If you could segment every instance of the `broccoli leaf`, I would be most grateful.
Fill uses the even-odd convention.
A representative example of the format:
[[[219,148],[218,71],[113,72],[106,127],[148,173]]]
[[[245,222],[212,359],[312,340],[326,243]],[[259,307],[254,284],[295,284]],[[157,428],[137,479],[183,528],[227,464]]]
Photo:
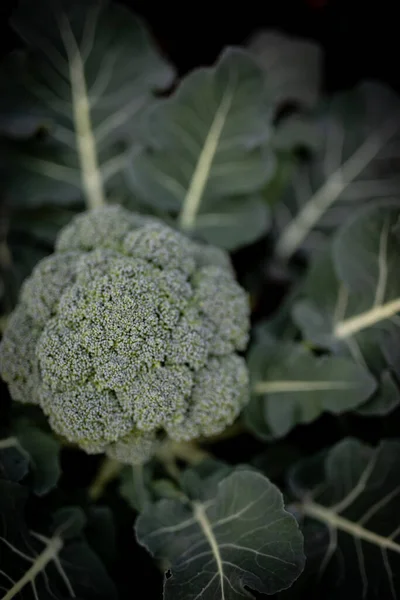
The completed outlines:
[[[400,403],[400,391],[399,384],[392,372],[389,370],[384,370],[381,374],[379,382],[379,388],[376,394],[375,394],[366,402],[357,408],[356,412],[363,416],[384,416],[392,412]]]
[[[317,120],[316,125],[320,131],[320,148],[309,163],[301,164],[294,176],[283,201],[277,205],[275,213],[277,226],[280,231],[275,248],[276,257],[287,260],[299,249],[304,246],[310,250],[315,249],[358,207],[373,199],[381,198],[386,199],[398,191],[399,181],[396,162],[399,150],[400,110],[400,100],[392,91],[377,83],[365,81],[354,90],[340,94],[329,101]]]
[[[196,220],[196,232],[200,238],[208,243],[221,247],[227,250],[234,250],[251,243],[264,235],[269,228],[270,222],[270,213],[263,198],[254,196],[249,198],[244,197],[232,198],[218,202],[214,210],[198,213]]]
[[[22,448],[19,443],[17,438],[13,436],[0,438],[0,477],[11,481],[18,482],[22,480],[29,472],[29,455]]]
[[[32,512],[27,510],[28,490],[17,483],[0,480],[0,587],[5,591],[4,600],[11,600],[30,589],[34,597],[43,600],[49,600],[55,597],[74,598],[80,595],[88,600],[112,599],[116,598],[116,590],[98,557],[83,538],[82,530],[85,520],[79,508],[64,508],[61,515],[55,514],[52,521],[45,525],[41,522],[39,530],[26,515]],[[33,515],[38,518],[37,507]]]
[[[400,443],[395,440],[384,440],[375,448],[348,437],[322,455],[304,460],[291,470],[289,480],[291,490],[299,501],[296,507],[300,518],[305,519],[302,528],[305,538],[305,547],[310,549],[308,572],[314,571],[315,582],[319,587],[319,597],[330,599],[343,597],[344,590],[346,598],[396,598],[400,591],[400,533],[399,504]]]
[[[254,345],[249,358],[249,364],[252,371],[254,402],[261,402],[261,409],[266,436],[280,437],[286,435],[295,425],[309,423],[316,419],[324,412],[339,414],[353,409],[364,403],[375,392],[376,384],[374,378],[365,368],[355,363],[351,358],[331,356],[315,357],[303,344],[284,343],[270,356],[264,350],[264,343]],[[256,433],[262,426],[259,422]],[[252,410],[251,405],[248,410]]]
[[[220,481],[215,491],[215,480],[209,489],[206,485],[202,491],[203,498],[201,502],[165,500],[147,507],[137,520],[136,531],[138,541],[157,558],[169,559],[171,575],[166,577],[164,587],[165,599],[184,600],[224,598],[230,600],[251,596],[247,588],[270,594],[289,587],[302,571],[304,564],[302,537],[292,516],[284,510],[282,494],[268,479],[256,472],[240,469]]]
[[[397,380],[393,367],[400,338],[399,318],[400,306],[400,288],[397,273],[397,263],[400,250],[400,241],[396,227],[400,214],[398,201],[367,207],[338,231],[333,241],[333,245],[316,260],[311,268],[303,286],[302,297],[293,307],[293,317],[306,339],[319,346],[332,349],[335,353],[350,355],[357,363],[368,367],[377,378],[388,378],[387,372],[392,373],[392,384]]]
[[[205,240],[219,240],[225,248],[232,248],[253,240],[265,232],[268,225],[268,209],[257,194],[271,177],[275,169],[275,160],[267,144],[272,134],[270,110],[266,98],[263,74],[252,58],[243,50],[229,48],[223,52],[215,67],[198,69],[186,77],[172,96],[149,109],[143,125],[144,146],[140,151],[134,150],[130,167],[126,170],[127,180],[144,203],[175,215],[182,229],[200,233]]]
[[[16,123],[24,117],[28,132],[33,128],[28,118],[37,115],[45,125],[45,139],[17,157],[18,178],[11,177],[9,188],[14,204],[37,204],[56,199],[58,203],[71,203],[84,197],[90,206],[97,206],[108,193],[113,180],[124,169],[128,151],[137,132],[137,124],[142,110],[151,99],[153,91],[170,84],[173,73],[171,67],[158,56],[140,22],[124,6],[111,4],[106,0],[90,0],[84,3],[73,0],[45,0],[36,6],[27,0],[21,0],[11,19],[12,26],[27,44],[29,53],[21,62],[21,68],[8,68],[14,77],[6,84],[16,86],[20,100],[15,104],[16,93],[9,92],[2,100],[2,121],[8,121],[11,136]]]
[[[260,65],[266,73],[266,79],[269,93],[276,108],[287,102],[294,102],[305,108],[311,108],[315,106],[319,98],[321,82],[322,53],[320,46],[310,40],[290,36],[274,30],[266,31],[261,30],[252,36],[247,45],[248,49],[256,58]]]
[[[61,472],[59,460],[60,444],[53,436],[41,430],[25,418],[15,423],[10,437],[0,440],[0,468],[3,476],[13,481],[21,481],[31,470],[32,476],[32,489],[39,497],[45,494],[56,485]]]
[[[400,239],[395,229],[400,213],[400,206],[397,200],[380,206],[367,207],[337,232],[332,247],[332,253],[326,252],[315,262],[306,279],[303,288],[304,299],[295,304],[293,311],[294,319],[301,328],[306,338],[323,347],[337,348],[341,345],[355,343],[359,334],[371,331],[386,331],[393,336],[397,321],[397,314],[400,310],[400,286],[397,276],[397,262],[400,250]]]

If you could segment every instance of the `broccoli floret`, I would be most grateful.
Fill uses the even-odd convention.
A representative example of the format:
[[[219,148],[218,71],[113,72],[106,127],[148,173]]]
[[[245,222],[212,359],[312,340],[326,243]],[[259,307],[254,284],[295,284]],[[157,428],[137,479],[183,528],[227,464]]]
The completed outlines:
[[[117,205],[93,209],[88,219],[88,212],[82,213],[74,218],[59,234],[56,241],[56,252],[62,252],[76,250],[81,250],[86,251],[98,248],[104,248],[120,250],[126,235],[130,232],[148,222],[147,218],[137,214],[128,211]]]
[[[37,344],[41,334],[41,330],[30,316],[23,305],[18,305],[8,320],[8,325],[0,346],[0,371],[3,378],[8,384],[11,396],[14,400],[22,403],[33,404],[39,403],[38,392],[39,380],[38,363],[35,353]]]
[[[119,462],[133,465],[136,464],[142,464],[148,461],[152,456],[158,445],[155,434],[153,433],[145,433],[135,429],[126,436],[121,438],[116,442],[108,446],[105,453],[111,458]]]
[[[227,425],[232,424],[244,406],[247,402],[248,371],[244,359],[237,355],[231,354],[223,357],[217,357],[211,358],[205,367],[195,376],[195,383],[185,419],[176,424],[170,421],[166,426],[169,437],[178,441],[188,440],[202,436],[209,436],[221,432]]]
[[[44,325],[56,311],[58,303],[63,293],[74,281],[76,275],[77,267],[81,254],[74,252],[70,252],[60,255],[55,254],[45,258],[36,265],[33,272],[33,276],[27,279],[22,286],[20,297],[20,302],[24,304],[27,312],[39,325]]]
[[[135,215],[120,207],[107,207],[80,214],[59,234],[54,255],[41,261],[23,287],[19,303],[9,323],[0,346],[0,370],[15,401],[39,403],[54,430],[89,453],[104,452],[125,462],[134,462],[148,457],[157,435],[165,433],[177,441],[219,433],[236,418],[248,398],[248,377],[244,361],[237,353],[246,347],[249,329],[249,304],[247,295],[235,280],[228,255],[219,249],[196,243],[156,219]]]

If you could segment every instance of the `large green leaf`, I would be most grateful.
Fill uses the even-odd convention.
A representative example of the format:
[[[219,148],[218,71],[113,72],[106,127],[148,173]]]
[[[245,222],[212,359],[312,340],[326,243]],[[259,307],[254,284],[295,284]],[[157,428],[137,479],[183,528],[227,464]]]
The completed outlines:
[[[279,233],[275,248],[277,258],[288,260],[302,246],[310,251],[320,247],[322,242],[361,205],[378,198],[388,198],[398,191],[400,180],[396,163],[400,142],[400,100],[392,91],[377,83],[366,81],[353,90],[335,96],[328,102],[317,119],[320,135],[320,145],[310,162],[300,165],[281,203],[277,205],[275,214]]]
[[[251,243],[262,236],[268,231],[270,224],[270,212],[262,197],[252,196],[254,197],[245,197],[231,198],[218,202],[214,209],[205,211],[198,214],[196,220],[196,233],[200,238],[209,243],[229,250],[233,250]]]
[[[348,438],[340,442],[325,455],[305,460],[291,470],[289,478],[290,487],[298,502],[295,508],[302,522],[302,528],[305,539],[305,547],[309,548],[308,573],[314,572],[314,584],[318,586],[316,597],[329,600],[338,598],[396,599],[400,592],[400,528],[399,505],[400,483],[400,442],[395,440],[384,441],[374,448],[352,438]],[[315,591],[310,581],[307,594],[312,598]]]
[[[153,91],[170,83],[173,74],[170,66],[158,56],[140,22],[123,6],[103,0],[44,0],[38,4],[25,0],[21,0],[11,19],[12,26],[27,44],[28,53],[19,69],[10,70],[12,78],[7,81],[9,90],[1,99],[2,122],[8,122],[8,134],[12,135],[18,123],[25,123],[27,132],[32,131],[32,119],[40,119],[46,132],[41,143],[25,143],[17,149],[17,178],[14,171],[10,173],[8,192],[14,204],[39,204],[50,200],[57,203],[70,203],[84,197],[90,206],[96,206],[109,194],[119,173],[125,168],[128,152],[137,133],[137,125],[141,111],[151,100]]]
[[[223,600],[234,600],[251,596],[247,588],[269,594],[275,593],[290,586],[299,575],[304,566],[302,539],[295,520],[284,508],[282,494],[268,479],[256,472],[240,469],[226,477],[216,485],[203,485],[201,501],[186,501],[164,500],[145,509],[138,519],[136,525],[137,539],[157,558],[169,559],[171,575],[165,579],[164,596],[165,600]]]
[[[271,114],[266,98],[264,80],[261,70],[247,53],[239,49],[227,48],[214,67],[197,69],[186,77],[172,96],[149,110],[143,124],[143,148],[139,151],[134,150],[130,167],[125,172],[133,190],[144,203],[175,215],[182,230],[196,232],[208,240],[219,239],[222,246],[230,248],[241,245],[258,237],[267,230],[267,207],[257,194],[275,171],[275,161],[267,143],[271,136]]]
[[[84,539],[83,530],[86,521],[81,509],[74,507],[64,507],[60,513],[45,517],[45,509],[28,510],[29,499],[27,489],[14,482],[0,480],[0,583],[3,600],[9,600],[25,597],[40,598],[40,600],[50,600],[55,598],[85,598],[85,600],[112,600],[117,598],[116,589],[99,558]]]
[[[252,402],[261,403],[261,411],[265,436],[279,437],[285,435],[296,425],[309,423],[317,419],[324,412],[339,414],[352,410],[361,405],[372,395],[376,387],[375,380],[369,372],[349,358],[336,356],[315,357],[303,344],[284,343],[279,347],[275,346],[275,352],[265,353],[265,345],[261,343],[253,346],[249,358],[252,381],[252,399],[245,411],[253,411]],[[259,421],[255,434],[263,427]]]
[[[288,102],[294,102],[305,108],[314,107],[319,99],[322,69],[322,54],[321,49],[314,41],[290,36],[281,32],[272,30],[261,30],[251,37],[247,46],[250,52],[254,55],[266,74],[266,80],[269,93],[274,105],[278,108]]]
[[[306,337],[318,344],[334,347],[340,344],[356,344],[358,335],[364,333],[381,334],[386,331],[392,337],[398,326],[398,314],[400,310],[400,282],[397,276],[400,252],[400,238],[395,230],[400,214],[400,201],[394,201],[380,205],[366,208],[342,228],[335,237],[332,247],[332,255],[327,251],[311,270],[304,286],[304,295],[306,299],[294,306],[294,318],[301,327]],[[385,337],[379,339],[384,343]]]
[[[400,252],[400,240],[395,228],[400,215],[400,204],[397,200],[368,207],[359,213],[338,232],[331,245],[315,260],[303,285],[302,298],[293,305],[293,318],[302,331],[304,338],[318,346],[331,349],[335,353],[351,356],[356,363],[368,367],[381,382],[381,401],[378,395],[370,405],[365,407],[367,412],[384,411],[398,404],[399,398],[397,376],[392,366],[397,363],[397,350],[400,340],[399,314],[400,308],[400,287],[397,275]]]

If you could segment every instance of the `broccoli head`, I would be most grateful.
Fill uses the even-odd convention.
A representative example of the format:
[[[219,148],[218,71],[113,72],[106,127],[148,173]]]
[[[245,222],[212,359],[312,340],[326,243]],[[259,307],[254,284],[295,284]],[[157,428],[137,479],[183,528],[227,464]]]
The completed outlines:
[[[58,236],[55,253],[39,262],[22,287],[18,305],[10,319],[0,346],[0,371],[15,401],[40,404],[54,431],[90,453],[105,452],[123,462],[142,462],[148,458],[160,435],[166,435],[175,440],[189,440],[199,436],[214,435],[232,423],[248,400],[248,374],[244,360],[238,353],[247,346],[249,327],[249,304],[247,294],[235,280],[228,255],[220,249],[197,243],[154,218],[139,216],[114,205],[79,214]]]

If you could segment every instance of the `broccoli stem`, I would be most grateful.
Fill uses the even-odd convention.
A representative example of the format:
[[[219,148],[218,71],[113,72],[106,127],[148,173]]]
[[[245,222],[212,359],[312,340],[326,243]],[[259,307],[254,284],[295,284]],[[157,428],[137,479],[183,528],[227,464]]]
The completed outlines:
[[[177,442],[169,439],[162,443],[154,456],[165,468],[170,477],[178,482],[180,478],[180,470],[177,464],[177,460],[181,460],[190,465],[195,465],[207,458],[212,457],[210,453],[202,449],[194,442]],[[122,469],[125,465],[108,457],[104,457],[99,469],[94,479],[88,489],[88,495],[90,499],[95,502],[102,496],[106,488],[119,474]]]
[[[211,457],[211,454],[201,448],[194,442],[179,442],[169,439],[167,439],[159,448],[156,454],[157,459],[163,464],[167,472],[173,480],[180,481],[180,470],[177,464],[177,460],[183,461],[189,465],[195,465],[199,463],[203,460]]]
[[[196,442],[179,442],[169,439],[160,448],[158,455],[168,455],[173,457],[176,459],[184,461],[190,465],[197,464],[203,460],[210,457],[210,453],[199,447]]]
[[[100,468],[95,477],[88,490],[88,495],[91,500],[95,502],[101,497],[105,489],[110,482],[117,477],[124,466],[125,465],[108,457],[105,457],[101,463]]]

